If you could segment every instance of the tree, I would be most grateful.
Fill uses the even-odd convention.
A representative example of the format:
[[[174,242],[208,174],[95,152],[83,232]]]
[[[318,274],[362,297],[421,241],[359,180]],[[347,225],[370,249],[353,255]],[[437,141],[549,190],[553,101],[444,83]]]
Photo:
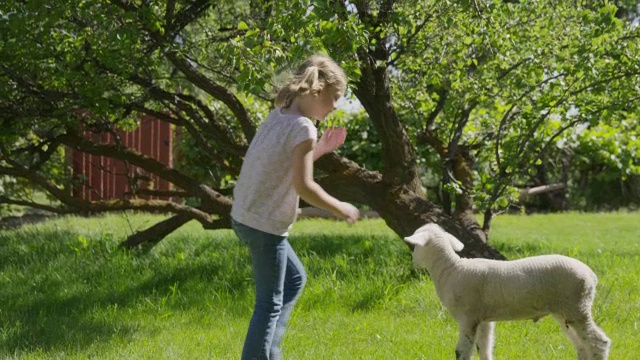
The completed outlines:
[[[509,203],[513,190],[564,132],[581,124],[615,123],[635,116],[638,98],[638,30],[615,16],[617,8],[611,5],[541,4],[536,2],[466,1],[226,1],[180,1],[74,0],[58,4],[7,1],[0,5],[2,46],[0,51],[2,144],[0,148],[0,175],[31,182],[61,201],[61,206],[47,209],[58,212],[98,212],[131,209],[168,211],[176,215],[128,238],[125,246],[156,242],[192,218],[210,229],[228,227],[231,202],[220,182],[210,183],[192,173],[170,168],[121,146],[90,142],[80,135],[82,131],[111,132],[114,126],[132,126],[137,113],[152,115],[180,127],[202,151],[200,164],[208,164],[230,175],[222,185],[232,185],[247,146],[268,107],[275,72],[314,52],[326,51],[341,63],[351,78],[351,92],[363,106],[365,114],[338,120],[365,129],[352,135],[377,137],[381,162],[371,169],[335,152],[318,160],[319,183],[335,196],[376,209],[397,234],[404,237],[426,222],[436,222],[466,243],[465,255],[498,258],[502,256],[486,244],[491,218]],[[133,199],[88,203],[73,198],[64,190],[70,179],[45,175],[63,146],[123,160],[172,182],[177,190],[174,195],[198,199],[195,205]],[[426,172],[441,178],[440,207],[428,198],[424,180]],[[5,195],[3,202],[27,204],[31,201]],[[484,212],[483,226],[476,221],[474,209]],[[356,125],[363,120],[372,126]]]

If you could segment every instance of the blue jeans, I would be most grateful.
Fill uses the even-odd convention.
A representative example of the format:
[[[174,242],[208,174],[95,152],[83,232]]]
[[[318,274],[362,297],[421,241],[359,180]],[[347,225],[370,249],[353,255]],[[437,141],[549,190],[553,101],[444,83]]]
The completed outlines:
[[[291,312],[305,285],[307,276],[303,266],[290,245],[286,236],[280,236],[260,231],[232,220],[233,229],[242,242],[248,245],[251,254],[256,296],[256,302],[249,326],[242,353],[242,360],[281,360],[281,343]]]

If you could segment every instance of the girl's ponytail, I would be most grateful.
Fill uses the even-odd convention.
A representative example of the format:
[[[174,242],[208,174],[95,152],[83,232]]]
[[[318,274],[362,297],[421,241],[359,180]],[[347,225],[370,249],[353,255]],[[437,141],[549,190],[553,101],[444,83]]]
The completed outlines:
[[[296,97],[307,94],[316,94],[321,92],[326,86],[331,86],[344,92],[346,88],[346,76],[344,72],[337,63],[329,57],[321,55],[314,55],[303,62],[290,79],[277,93],[274,103],[276,107],[288,108],[292,104]]]

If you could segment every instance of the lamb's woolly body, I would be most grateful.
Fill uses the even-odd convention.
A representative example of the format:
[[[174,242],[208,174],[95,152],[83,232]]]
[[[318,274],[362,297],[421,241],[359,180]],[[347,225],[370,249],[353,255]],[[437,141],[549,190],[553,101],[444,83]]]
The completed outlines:
[[[413,254],[414,266],[428,269],[434,283],[438,296],[461,327],[461,337],[457,351],[460,359],[468,359],[474,343],[478,344],[481,359],[491,359],[493,321],[524,319],[536,319],[551,314],[561,323],[576,346],[580,359],[607,359],[610,341],[591,319],[591,307],[594,299],[597,282],[596,274],[585,264],[575,259],[559,255],[546,255],[510,261],[500,261],[484,259],[464,259],[459,257],[454,250],[461,250],[463,245],[457,239],[434,224],[429,224],[417,230],[415,234],[404,240],[416,246]],[[585,323],[587,335],[582,335],[582,330],[578,328],[579,336],[570,325],[581,327]]]
[[[482,309],[477,309],[479,316],[478,320],[487,321],[510,320],[527,318],[536,319],[551,313],[563,314],[568,307],[566,303],[592,303],[598,278],[586,265],[574,259],[557,255],[548,255],[503,262],[494,260],[478,259],[457,259],[453,261],[454,266],[446,266],[437,270],[427,267],[430,273],[438,273],[443,281],[434,279],[436,290],[445,306],[453,312],[458,308],[469,309],[481,305]],[[464,296],[469,293],[478,294],[474,297]],[[457,285],[451,289],[447,285],[452,283]],[[518,304],[515,308],[509,304]]]

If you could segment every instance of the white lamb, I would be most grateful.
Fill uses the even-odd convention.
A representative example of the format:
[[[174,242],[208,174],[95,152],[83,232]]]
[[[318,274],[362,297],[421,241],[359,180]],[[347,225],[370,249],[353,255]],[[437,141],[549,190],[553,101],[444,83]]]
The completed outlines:
[[[459,339],[456,349],[456,359],[467,360],[472,358],[475,343],[481,360],[492,360],[494,321],[525,319],[537,320],[550,314],[558,321],[576,348],[579,360],[603,360],[608,358],[611,341],[593,321],[591,311],[596,289],[597,277],[589,267],[578,260],[559,255],[545,255],[510,261],[462,258],[455,252],[462,250],[464,244],[435,224],[426,224],[404,241],[415,246],[413,252],[413,263],[416,268],[426,268],[434,282],[436,291],[440,299],[459,325]]]

